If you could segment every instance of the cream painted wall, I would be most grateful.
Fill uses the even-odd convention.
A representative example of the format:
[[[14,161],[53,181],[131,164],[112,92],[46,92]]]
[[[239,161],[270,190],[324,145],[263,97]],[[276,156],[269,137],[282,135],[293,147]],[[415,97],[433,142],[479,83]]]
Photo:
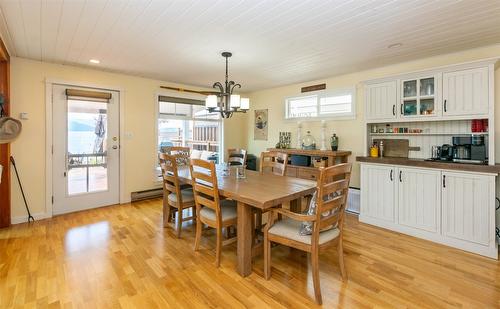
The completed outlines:
[[[12,57],[11,62],[11,89],[12,115],[17,118],[20,112],[27,112],[30,120],[23,120],[23,131],[19,138],[12,144],[12,154],[16,160],[31,212],[39,217],[44,217],[49,211],[45,204],[46,197],[45,188],[45,158],[46,135],[51,133],[45,131],[46,118],[45,113],[45,103],[46,99],[45,86],[46,79],[100,85],[104,87],[115,87],[123,90],[124,98],[121,106],[124,110],[124,131],[133,135],[132,139],[126,139],[121,142],[124,149],[125,183],[124,194],[130,198],[130,192],[149,189],[160,186],[154,179],[153,172],[156,161],[156,138],[155,134],[156,116],[155,96],[160,90],[159,85],[166,85],[177,86],[173,83],[71,66],[47,63]],[[225,147],[246,147],[246,115],[238,115],[224,122],[224,133]],[[13,222],[17,222],[21,219],[25,219],[26,213],[18,185],[12,177],[12,212]]]
[[[454,64],[495,57],[500,57],[500,44],[497,45],[423,59],[334,77],[303,83],[274,88],[250,93],[251,105],[252,109],[247,120],[248,136],[248,147],[249,153],[258,154],[269,147],[273,147],[278,141],[278,131],[292,131],[292,144],[296,146],[297,128],[297,121],[288,121],[284,119],[285,111],[284,101],[286,97],[300,94],[300,87],[322,83],[327,83],[327,90],[333,90],[341,88],[356,87],[356,118],[352,120],[335,120],[327,121],[327,130],[328,134],[335,132],[340,138],[340,150],[351,150],[353,154],[350,159],[353,163],[356,156],[363,155],[364,139],[364,92],[362,81],[441,66]],[[268,141],[257,141],[253,139],[253,113],[255,109],[269,109],[269,136]],[[309,129],[319,144],[320,136],[320,121],[315,121],[303,122],[303,135]],[[500,163],[500,107],[496,103],[496,121],[495,125],[496,131],[496,160]],[[495,72],[495,101],[500,103],[500,71],[498,68]],[[353,164],[353,177],[351,181],[351,186],[358,187],[360,182],[359,173],[359,164]]]

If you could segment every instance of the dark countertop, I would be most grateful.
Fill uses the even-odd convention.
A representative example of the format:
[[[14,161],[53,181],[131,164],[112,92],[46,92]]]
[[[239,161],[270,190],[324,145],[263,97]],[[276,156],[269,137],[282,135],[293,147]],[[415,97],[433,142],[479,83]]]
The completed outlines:
[[[483,173],[500,174],[500,165],[485,165],[471,164],[459,163],[436,161],[426,161],[422,159],[414,159],[394,157],[388,157],[374,158],[370,157],[358,156],[355,161],[367,163],[384,164],[407,166],[414,167],[430,168],[461,171]]]

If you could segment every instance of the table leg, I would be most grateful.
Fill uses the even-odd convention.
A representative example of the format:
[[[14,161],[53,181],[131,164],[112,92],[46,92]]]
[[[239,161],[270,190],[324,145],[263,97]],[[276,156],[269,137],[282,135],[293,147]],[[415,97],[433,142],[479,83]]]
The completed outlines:
[[[252,215],[253,217],[252,207],[241,202],[238,202],[237,209],[237,270],[240,275],[244,277],[249,276],[252,272]]]
[[[301,208],[302,198],[298,198],[300,199],[297,199],[290,201],[290,211],[297,213],[299,213],[301,212]]]

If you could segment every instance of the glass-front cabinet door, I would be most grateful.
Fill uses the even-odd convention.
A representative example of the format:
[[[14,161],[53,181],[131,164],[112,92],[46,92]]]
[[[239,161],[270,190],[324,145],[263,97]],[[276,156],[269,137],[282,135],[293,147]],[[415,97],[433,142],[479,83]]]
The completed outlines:
[[[426,77],[423,78],[407,80],[403,80],[401,84],[402,88],[401,93],[402,95],[400,109],[400,113],[402,117],[430,116],[435,115],[436,110],[435,105],[435,84],[436,86],[435,77]]]

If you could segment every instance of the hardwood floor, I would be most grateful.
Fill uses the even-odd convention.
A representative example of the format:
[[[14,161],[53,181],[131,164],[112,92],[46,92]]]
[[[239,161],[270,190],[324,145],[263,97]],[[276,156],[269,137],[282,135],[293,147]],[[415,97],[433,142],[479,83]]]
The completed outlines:
[[[244,279],[236,273],[236,245],[223,246],[221,268],[214,267],[215,235],[213,230],[205,231],[199,252],[193,252],[194,230],[190,222],[186,223],[180,240],[176,238],[174,229],[162,227],[161,200],[152,200],[65,215],[31,224],[22,224],[0,230],[0,307],[72,307],[87,308],[100,307],[153,308],[157,307],[192,308],[216,307],[227,308],[264,308],[269,307],[298,308],[315,307],[311,273],[307,254],[284,247],[272,248],[273,273],[270,282],[263,279],[263,257],[256,257],[253,274]],[[500,308],[500,262],[359,223],[355,216],[349,215],[346,221],[344,245],[346,267],[349,278],[348,283],[342,283],[338,267],[335,247],[320,255],[321,284],[325,308],[343,307],[347,308],[400,307],[438,308],[443,307]]]

